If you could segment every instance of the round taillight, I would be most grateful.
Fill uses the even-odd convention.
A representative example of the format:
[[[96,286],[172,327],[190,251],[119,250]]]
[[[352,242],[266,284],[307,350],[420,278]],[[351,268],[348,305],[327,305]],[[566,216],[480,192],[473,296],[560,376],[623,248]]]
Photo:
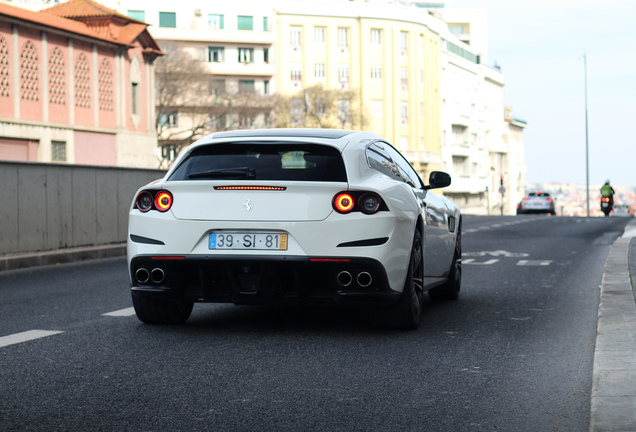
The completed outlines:
[[[169,192],[165,191],[160,191],[155,197],[154,201],[156,209],[162,212],[169,210],[173,202],[173,197]]]
[[[347,213],[353,210],[354,204],[354,199],[350,194],[346,193],[339,193],[334,199],[334,206],[335,210],[341,213]]]
[[[358,203],[361,211],[366,214],[374,214],[379,210],[380,206],[380,197],[375,194],[371,193],[365,193],[359,198]]]
[[[141,212],[145,212],[149,211],[152,207],[153,203],[153,198],[151,194],[149,192],[145,191],[146,192],[141,192],[138,196],[136,202],[136,206]]]

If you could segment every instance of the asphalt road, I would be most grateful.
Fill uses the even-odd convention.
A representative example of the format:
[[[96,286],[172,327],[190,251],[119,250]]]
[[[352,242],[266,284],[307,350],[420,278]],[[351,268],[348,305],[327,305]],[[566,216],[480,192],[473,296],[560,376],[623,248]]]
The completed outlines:
[[[603,267],[611,244],[622,232],[628,218],[564,218],[541,216],[464,217],[464,276],[461,298],[456,302],[426,302],[422,328],[411,332],[379,330],[369,327],[364,312],[334,308],[240,307],[229,305],[196,305],[192,316],[185,326],[152,326],[141,324],[131,312],[125,259],[121,258],[0,272],[0,431],[506,431],[587,431],[589,427],[590,397],[599,295]]]

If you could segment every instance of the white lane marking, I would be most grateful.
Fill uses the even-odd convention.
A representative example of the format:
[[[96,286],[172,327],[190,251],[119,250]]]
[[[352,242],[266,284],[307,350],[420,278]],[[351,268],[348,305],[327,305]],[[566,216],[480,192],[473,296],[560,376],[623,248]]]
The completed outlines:
[[[552,261],[550,260],[519,260],[517,263],[518,266],[548,266],[550,265]]]
[[[502,250],[495,251],[491,251],[469,252],[464,252],[462,256],[471,256],[475,257],[480,256],[486,256],[488,255],[496,257],[498,256],[507,257],[527,257],[530,255],[526,253],[509,252]]]
[[[467,259],[462,259],[462,264],[477,265],[491,265],[496,263],[500,260],[498,259],[493,259],[483,262],[474,262],[475,260],[474,258],[471,258]]]
[[[135,312],[134,307],[129,307],[131,308],[127,308],[107,313],[102,314],[102,316],[122,317],[126,317],[130,316],[135,315]]]
[[[28,341],[61,333],[64,332],[60,331],[32,330],[27,331],[11,335],[0,337],[0,347],[11,345]]]

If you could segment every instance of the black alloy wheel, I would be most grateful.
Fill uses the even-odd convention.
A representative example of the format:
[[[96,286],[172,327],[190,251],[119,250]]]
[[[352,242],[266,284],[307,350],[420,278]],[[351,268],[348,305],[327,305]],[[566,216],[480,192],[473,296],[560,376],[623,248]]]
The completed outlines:
[[[461,231],[462,225],[460,219],[456,238],[453,258],[449,272],[449,276],[447,282],[443,285],[432,289],[428,291],[430,298],[436,300],[454,300],[458,299],[461,288],[462,268],[462,246]]]
[[[422,237],[420,231],[416,230],[414,236],[413,245],[411,250],[409,264],[403,292],[398,303],[390,307],[382,309],[373,309],[371,312],[371,318],[374,325],[378,327],[410,330],[414,330],[418,328],[422,319],[423,303],[423,252]]]

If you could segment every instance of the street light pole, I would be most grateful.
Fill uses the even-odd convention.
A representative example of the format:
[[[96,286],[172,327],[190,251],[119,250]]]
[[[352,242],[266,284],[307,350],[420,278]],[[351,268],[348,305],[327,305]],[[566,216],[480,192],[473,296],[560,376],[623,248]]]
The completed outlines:
[[[584,63],[584,67],[585,107],[585,119],[586,153],[586,195],[587,217],[590,217],[590,208],[589,201],[590,197],[589,190],[589,144],[588,121],[587,93],[587,73],[586,56],[585,52],[582,57]]]

